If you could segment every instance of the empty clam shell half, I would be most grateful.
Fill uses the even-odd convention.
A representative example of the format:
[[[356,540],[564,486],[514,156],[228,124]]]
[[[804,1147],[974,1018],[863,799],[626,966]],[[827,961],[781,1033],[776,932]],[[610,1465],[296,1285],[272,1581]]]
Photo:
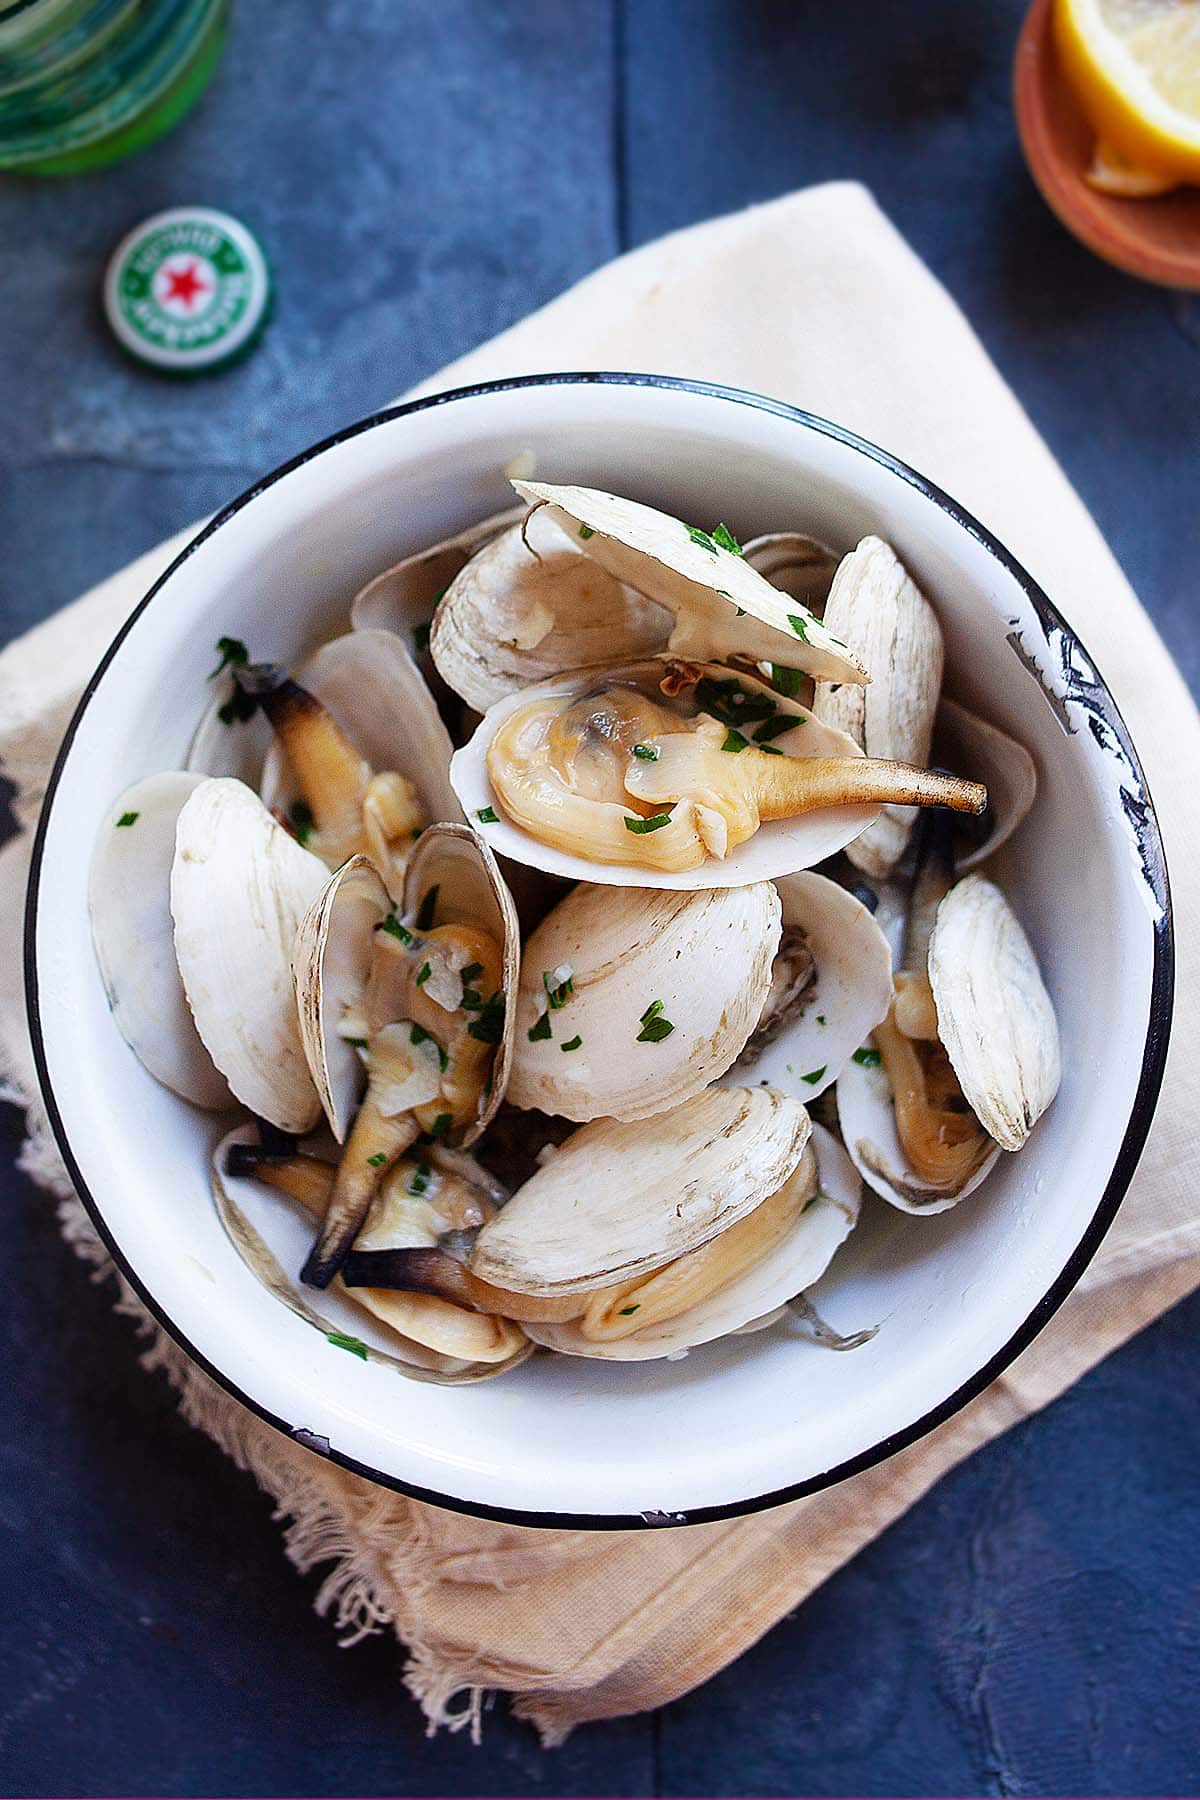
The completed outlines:
[[[493,540],[472,557],[450,583],[438,607],[430,639],[433,660],[443,679],[467,704],[481,713],[505,696],[564,671],[645,656],[665,647],[673,624],[672,614],[624,585],[590,557],[576,535],[570,536],[542,510]]]
[[[257,707],[250,712],[238,698],[239,691],[231,674],[223,672],[213,682],[213,690],[190,743],[186,760],[187,770],[202,776],[226,776],[240,780],[257,790],[265,760],[272,746],[273,734],[269,723]]]
[[[461,1310],[429,1298],[367,1288],[347,1290],[339,1278],[318,1295],[294,1278],[312,1241],[313,1215],[298,1199],[254,1178],[230,1174],[226,1165],[231,1148],[258,1143],[255,1128],[248,1125],[233,1131],[217,1146],[212,1165],[212,1187],[219,1218],[246,1268],[271,1294],[330,1341],[330,1356],[349,1356],[390,1367],[409,1378],[453,1385],[486,1379],[510,1369],[529,1355],[530,1345],[517,1330],[501,1322],[455,1317]],[[471,1351],[469,1355],[447,1353],[424,1340]],[[488,1360],[475,1360],[481,1348]]]
[[[888,544],[870,535],[839,563],[824,611],[826,625],[858,646],[873,678],[868,688],[819,681],[812,706],[816,717],[852,736],[870,758],[889,758],[922,767],[927,767],[943,672],[943,637],[934,611]],[[885,877],[903,855],[916,817],[913,807],[884,806],[879,819],[846,848],[850,860],[871,877]]]
[[[408,557],[372,579],[355,597],[350,611],[353,629],[387,630],[399,636],[416,651],[420,649],[441,596],[468,561],[489,542],[523,517],[523,508],[515,507],[487,518],[460,533]]]
[[[187,1004],[176,959],[169,887],[180,811],[204,777],[183,772],[165,772],[136,783],[115,801],[101,822],[91,862],[89,896],[91,926],[98,964],[114,1021],[141,1063],[154,1077],[183,1098],[205,1108],[218,1109],[232,1104],[229,1088],[204,1047]]]
[[[962,874],[979,866],[1006,842],[1031,811],[1037,792],[1037,767],[1028,749],[994,725],[945,696],[939,704],[933,749],[938,763],[986,785],[989,798],[988,809],[979,822],[985,835],[979,843],[964,839],[956,864]]]
[[[293,990],[290,959],[297,926],[327,880],[327,870],[280,826],[248,787],[228,777],[202,780],[180,810],[169,886],[175,949],[186,995],[200,1038],[238,1100],[282,1130],[302,1133],[315,1123],[321,1109],[303,1054]]]
[[[887,939],[869,910],[842,886],[812,871],[777,878],[776,885],[782,905],[783,940],[768,1003],[743,1056],[730,1072],[730,1081],[767,1080],[772,1086],[809,1101],[837,1081],[847,1061],[887,1013],[892,998],[892,958]]]
[[[548,507],[551,517],[612,575],[676,615],[669,648],[680,656],[717,660],[737,655],[752,661],[783,663],[835,681],[862,683],[871,679],[853,648],[835,636],[802,602],[791,600],[747,562],[742,554],[706,532],[648,506],[590,488],[517,481],[512,485],[529,503]]]
[[[613,1360],[645,1360],[676,1355],[728,1335],[764,1327],[786,1314],[787,1304],[817,1282],[857,1221],[862,1186],[843,1149],[831,1134],[814,1123],[810,1143],[791,1181],[805,1180],[805,1195],[786,1235],[757,1263],[687,1311],[622,1337],[604,1340],[585,1336],[578,1322],[529,1324],[526,1329],[535,1342],[562,1353]]]
[[[537,1295],[565,1295],[602,1287],[657,1267],[717,1236],[781,1187],[797,1165],[810,1133],[809,1115],[801,1104],[770,1088],[710,1088],[666,1113],[641,1121],[597,1120],[577,1130],[480,1233],[469,1260],[473,1272],[495,1285]]]
[[[388,632],[363,629],[329,641],[305,664],[298,677],[301,687],[325,706],[373,772],[394,771],[411,781],[429,821],[459,819],[459,809],[446,777],[453,747],[428,686],[401,639]],[[266,805],[283,811],[299,794],[278,741],[271,744],[262,772],[261,792]]]
[[[730,889],[705,889],[684,893],[580,884],[545,918],[525,944],[517,1009],[514,1060],[507,1098],[516,1104],[579,1121],[605,1116],[631,1121],[662,1112],[699,1092],[731,1066],[758,1020],[770,989],[772,966],[780,935],[780,900],[769,882]]]
[[[648,838],[620,825],[635,809],[629,803],[588,802],[578,821],[577,848],[565,849],[541,841],[505,813],[490,779],[488,764],[493,741],[510,719],[535,702],[560,702],[562,706],[614,685],[631,687],[654,701],[693,716],[697,712],[696,680],[676,700],[663,693],[662,685],[678,667],[699,680],[721,685],[722,718],[741,716],[732,701],[742,701],[757,725],[747,724],[747,735],[770,726],[770,748],[791,759],[860,757],[863,753],[851,738],[818,722],[803,708],[752,676],[715,664],[674,664],[663,659],[614,669],[575,671],[510,696],[490,709],[468,744],[454,755],[450,778],[468,818],[479,826],[497,854],[566,878],[622,886],[652,886],[666,890],[737,886],[812,866],[846,845],[878,815],[877,805],[829,805],[793,818],[770,820],[721,859],[704,855],[697,866],[674,870],[654,866],[647,857]],[[616,819],[615,837],[623,862],[600,861],[595,817],[600,811]],[[671,821],[678,833],[696,830],[687,817],[691,802],[685,801]],[[732,780],[736,756],[727,759]],[[640,774],[655,765],[638,764]]]
[[[822,616],[838,563],[837,554],[820,541],[802,533],[786,531],[761,535],[748,541],[743,548],[743,555],[747,563],[779,590],[802,603],[817,616]]]
[[[1057,1092],[1062,1069],[1057,1020],[1031,945],[1011,906],[996,885],[976,872],[956,883],[941,901],[929,946],[929,976],[937,1012],[939,1033],[967,1101],[990,1136],[1006,1151],[1018,1150]]]

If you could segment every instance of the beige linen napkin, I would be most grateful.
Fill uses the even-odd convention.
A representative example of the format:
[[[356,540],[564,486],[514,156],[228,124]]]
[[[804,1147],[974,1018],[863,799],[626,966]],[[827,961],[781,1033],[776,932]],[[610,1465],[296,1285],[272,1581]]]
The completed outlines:
[[[1190,1126],[1197,1115],[1200,871],[1189,813],[1200,788],[1200,731],[1187,691],[1087,514],[955,306],[859,187],[834,183],[674,235],[623,258],[427,383],[428,389],[538,369],[629,368],[715,379],[760,390],[840,421],[912,462],[972,509],[1011,547],[1076,625],[1110,682],[1143,756],[1165,836],[1174,885],[1181,1002],[1158,1118],[1125,1206],[1085,1279],[1040,1337],[991,1389],[925,1440],[840,1488],[747,1520],[684,1529],[612,1534],[538,1531],[461,1518],[374,1488],[284,1440],[215,1388],[153,1325],[128,1290],[120,1302],[152,1339],[144,1361],[168,1372],[187,1417],[204,1428],[277,1499],[288,1554],[301,1571],[332,1564],[315,1602],[348,1638],[392,1628],[410,1649],[406,1680],[432,1722],[478,1728],[483,1691],[508,1690],[551,1743],[580,1722],[654,1707],[685,1692],[732,1659],[974,1448],[1049,1401],[1113,1348],[1200,1282],[1200,1218]],[[53,753],[78,692],[107,641],[181,540],[160,547],[12,646],[0,658],[0,764],[17,784],[21,819],[34,818]],[[58,1196],[65,1235],[101,1268],[107,1259],[59,1164],[37,1102],[22,1011],[14,932],[0,966],[0,1068],[9,1095],[30,1107],[26,1167]],[[25,838],[0,853],[0,911],[16,919],[28,853]]]

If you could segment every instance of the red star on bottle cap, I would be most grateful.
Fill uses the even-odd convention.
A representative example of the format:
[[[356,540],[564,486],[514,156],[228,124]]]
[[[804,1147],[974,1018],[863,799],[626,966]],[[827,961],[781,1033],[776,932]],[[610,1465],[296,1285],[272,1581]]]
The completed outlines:
[[[194,303],[198,296],[209,291],[209,284],[198,278],[197,265],[193,262],[180,269],[167,269],[166,274],[168,285],[163,297],[167,300],[178,300],[190,308]]]

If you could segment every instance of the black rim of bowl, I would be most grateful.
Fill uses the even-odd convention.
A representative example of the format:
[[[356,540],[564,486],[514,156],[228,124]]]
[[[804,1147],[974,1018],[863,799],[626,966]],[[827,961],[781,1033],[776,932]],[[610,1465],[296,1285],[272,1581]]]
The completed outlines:
[[[1024,1350],[1062,1304],[1097,1251],[1129,1186],[1148,1133],[1163,1076],[1174,992],[1174,949],[1169,881],[1158,823],[1139,759],[1115,702],[1084,645],[1040,587],[992,534],[934,483],[869,440],[800,408],[741,389],[696,380],[624,372],[584,371],[514,377],[448,390],[380,411],[324,439],[283,464],[225,506],[180,552],[133,610],[94,671],[67,728],[50,777],[33,847],[24,929],[25,985],[35,1064],[52,1129],[75,1188],[116,1265],[162,1328],[226,1392],[279,1432],[356,1474],[416,1499],[457,1512],[533,1526],[620,1530],[707,1522],[755,1513],[815,1493],[875,1466],[933,1431],[981,1393]],[[1019,585],[1046,631],[1061,632],[1064,646],[1077,651],[1092,673],[1077,696],[1086,708],[1089,727],[1101,747],[1122,757],[1137,784],[1125,797],[1125,811],[1138,845],[1144,875],[1158,901],[1149,1016],[1134,1104],[1110,1177],[1078,1244],[1054,1283],[1000,1349],[971,1377],[920,1418],[865,1451],[803,1481],[726,1504],[679,1511],[647,1510],[629,1514],[547,1513],[489,1505],[421,1487],[348,1457],[307,1428],[276,1416],[200,1353],[163,1310],[113,1239],[69,1142],[49,1075],[39,1007],[36,926],[44,844],[55,797],[80,722],[103,677],[131,628],[177,570],[204,542],[266,489],[327,451],[382,424],[465,399],[529,388],[574,386],[633,386],[695,394],[772,414],[853,449],[897,476],[948,515],[986,550]],[[1063,708],[1064,728],[1073,731]]]

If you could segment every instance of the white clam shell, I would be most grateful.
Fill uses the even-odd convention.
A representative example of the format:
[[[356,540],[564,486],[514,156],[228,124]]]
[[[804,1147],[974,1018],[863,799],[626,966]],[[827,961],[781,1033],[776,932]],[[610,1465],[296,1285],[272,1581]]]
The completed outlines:
[[[204,777],[184,772],[164,772],[139,781],[117,798],[101,821],[90,868],[89,907],[96,957],[115,1023],[145,1068],[172,1091],[203,1108],[220,1109],[233,1103],[228,1086],[201,1042],[185,997],[176,959],[170,901],[170,883],[179,813]],[[117,823],[130,813],[136,815],[131,826]]]
[[[496,1363],[474,1363],[447,1356],[409,1338],[389,1322],[386,1290],[347,1289],[338,1277],[321,1293],[304,1285],[290,1272],[299,1270],[311,1248],[313,1220],[300,1204],[266,1183],[229,1175],[225,1169],[226,1152],[235,1144],[257,1142],[254,1126],[239,1127],[220,1142],[212,1159],[212,1186],[217,1212],[229,1238],[250,1272],[270,1293],[325,1337],[340,1337],[362,1345],[370,1361],[381,1363],[408,1377],[452,1385],[487,1379],[514,1367],[529,1354],[528,1346],[515,1356]],[[346,1345],[329,1344],[329,1356],[343,1358],[349,1379],[358,1353]]]
[[[698,868],[671,873],[642,865],[604,864],[542,844],[502,814],[487,771],[487,750],[496,731],[514,712],[540,697],[572,699],[614,680],[656,684],[664,665],[653,661],[605,670],[572,671],[508,697],[490,709],[467,745],[454,754],[449,777],[469,821],[478,825],[496,854],[568,879],[617,886],[648,886],[668,890],[738,886],[807,868],[843,848],[878,816],[878,806],[843,806],[824,808],[793,819],[769,821],[722,860],[709,858]],[[749,694],[769,694],[779,711],[796,716],[796,727],[773,740],[774,746],[788,756],[859,756],[863,753],[850,737],[818,722],[805,709],[739,669],[735,677]],[[727,681],[735,672],[722,665],[701,665],[704,674]],[[490,809],[498,814],[495,822],[479,822],[479,812]]]
[[[526,942],[516,1016],[515,1054],[508,1094],[509,1102],[576,1120],[608,1116],[629,1121],[662,1112],[697,1093],[727,1070],[756,1024],[770,988],[772,962],[780,937],[780,899],[769,882],[672,894],[649,888],[616,888],[582,884],[557,905]],[[573,994],[560,1008],[549,1010],[544,977],[565,966],[571,969]],[[654,1000],[675,1029],[657,1042],[640,1042],[642,1016]],[[547,1014],[552,1036],[530,1042],[529,1031]],[[579,1048],[564,1053],[563,1045],[581,1037]]]
[[[935,1214],[951,1209],[975,1190],[987,1176],[1000,1153],[999,1148],[989,1154],[957,1193],[949,1194],[931,1187],[910,1168],[897,1134],[890,1086],[883,1066],[864,1066],[851,1059],[843,1068],[836,1087],[839,1123],[846,1149],[867,1185],[893,1206],[909,1214]]]
[[[622,1339],[596,1342],[584,1338],[577,1324],[530,1324],[525,1329],[535,1342],[561,1353],[618,1361],[649,1360],[673,1355],[729,1335],[763,1328],[786,1314],[787,1302],[811,1287],[824,1272],[858,1219],[862,1186],[848,1157],[831,1133],[814,1122],[811,1141],[816,1153],[818,1190],[784,1240],[761,1263],[685,1313]]]
[[[271,727],[264,714],[258,708],[248,720],[232,718],[227,723],[220,718],[221,710],[235,697],[235,684],[231,675],[223,673],[217,680],[190,744],[186,760],[187,771],[203,776],[229,776],[257,789],[265,759],[274,741]]]
[[[374,772],[395,771],[413,782],[429,821],[458,820],[461,815],[447,776],[453,747],[430,690],[401,639],[390,632],[364,629],[330,640],[304,665],[296,677],[302,686],[325,706]],[[261,793],[266,805],[283,810],[298,794],[280,744],[274,740],[262,766]]]
[[[470,559],[492,539],[522,518],[524,509],[517,506],[487,518],[454,536],[406,558],[372,579],[356,596],[350,609],[353,629],[390,630],[412,647],[414,630],[431,622],[437,601]]]
[[[943,641],[936,615],[888,544],[868,535],[839,564],[823,614],[827,626],[856,644],[873,675],[869,688],[819,681],[813,703],[814,713],[825,722],[849,733],[869,756],[927,767],[943,671]],[[846,849],[850,860],[871,877],[885,877],[903,855],[915,823],[916,808],[886,805],[878,820]]]
[[[328,878],[324,865],[283,830],[249,788],[232,778],[212,778],[197,785],[179,813],[170,888],[176,954],[186,995],[201,1039],[239,1101],[286,1132],[304,1132],[315,1123],[321,1108],[304,1059],[292,985],[290,958],[297,927]]]
[[[743,552],[746,562],[778,589],[801,602],[818,616],[822,614],[838,564],[837,554],[820,541],[802,533],[786,531],[761,535],[746,542]]]
[[[451,581],[437,609],[429,645],[440,676],[468,705],[481,713],[505,696],[563,671],[642,657],[665,647],[674,621],[670,613],[618,581],[586,553],[577,536],[568,536],[543,510],[530,515],[526,527],[514,526],[481,549]]]
[[[802,603],[785,596],[739,554],[698,541],[687,524],[651,507],[590,488],[514,480],[513,485],[526,501],[547,505],[555,522],[581,541],[585,552],[619,580],[671,610],[676,621],[669,648],[679,655],[700,659],[724,659],[734,656],[787,664],[833,680],[860,683],[870,678],[851,647],[840,642]]]
[[[799,1161],[811,1129],[805,1107],[772,1089],[714,1087],[651,1119],[628,1122],[603,1119],[581,1126],[479,1234],[469,1261],[475,1273],[496,1284],[529,1293],[555,1295],[583,1292],[642,1273],[708,1241],[779,1189]]]
[[[1061,1075],[1061,1052],[1056,1018],[1029,939],[998,886],[976,872],[959,881],[941,901],[929,947],[929,976],[937,1009],[939,1034],[968,1103],[992,1138],[1006,1151],[1018,1150],[1057,1092]]]
[[[801,1014],[784,1027],[756,1058],[735,1064],[727,1079],[748,1082],[764,1079],[771,1085],[808,1102],[837,1081],[847,1061],[888,1012],[892,995],[892,956],[886,937],[868,909],[842,886],[816,873],[807,871],[778,878],[775,884],[781,900],[783,925],[802,928],[817,968],[812,995]]]
[[[984,841],[958,858],[958,872],[966,873],[984,862],[1009,839],[1031,810],[1037,793],[1037,770],[1033,757],[1021,743],[953,700],[943,696],[939,706],[935,730],[934,748],[937,762],[969,778],[983,782],[988,789],[987,835]]]
[[[300,922],[293,945],[292,964],[302,1043],[308,1067],[335,1140],[344,1143],[366,1076],[357,1049],[339,1033],[340,1020],[360,999],[368,977],[373,931],[390,911],[389,895],[374,865],[364,856],[354,856],[336,872]]]

